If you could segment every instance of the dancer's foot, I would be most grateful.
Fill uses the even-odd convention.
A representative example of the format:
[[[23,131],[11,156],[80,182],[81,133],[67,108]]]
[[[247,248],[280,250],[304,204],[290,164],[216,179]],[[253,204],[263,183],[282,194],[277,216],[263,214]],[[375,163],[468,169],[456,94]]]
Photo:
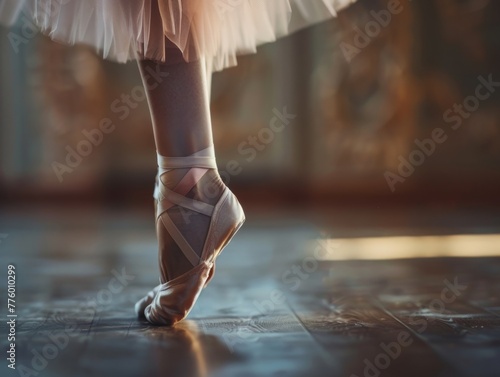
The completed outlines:
[[[156,205],[156,223],[159,246],[160,284],[136,304],[136,311],[139,316],[144,317],[153,324],[171,325],[183,319],[190,311],[202,289],[212,277],[215,259],[243,223],[245,218],[242,208],[234,195],[223,183],[218,175],[211,147],[187,157],[169,157],[158,156],[159,167],[158,186],[155,191]]]

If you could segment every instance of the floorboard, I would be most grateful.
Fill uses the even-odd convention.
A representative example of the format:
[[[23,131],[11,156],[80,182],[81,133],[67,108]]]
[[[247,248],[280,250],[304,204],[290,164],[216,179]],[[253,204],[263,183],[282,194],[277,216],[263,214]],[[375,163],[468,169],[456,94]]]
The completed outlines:
[[[431,258],[388,260],[320,260],[312,257],[311,239],[322,237],[322,231],[340,233],[339,228],[329,229],[330,223],[318,224],[288,218],[272,222],[250,221],[218,259],[216,275],[185,322],[173,328],[156,327],[135,319],[133,304],[157,282],[156,249],[150,217],[130,214],[89,212],[76,219],[71,215],[12,214],[0,216],[0,228],[2,235],[0,280],[5,281],[7,263],[16,265],[17,279],[17,372],[7,369],[5,357],[0,362],[1,375],[68,376],[341,376],[349,377],[412,376],[498,376],[500,372],[500,257],[476,258]],[[120,285],[109,285],[116,276],[122,276]],[[350,227],[344,233],[354,237],[355,231]],[[6,336],[1,337],[2,348],[7,346]],[[2,313],[5,318],[5,300],[2,296]],[[6,322],[2,321],[2,334],[7,330]],[[388,226],[383,234],[391,234]]]

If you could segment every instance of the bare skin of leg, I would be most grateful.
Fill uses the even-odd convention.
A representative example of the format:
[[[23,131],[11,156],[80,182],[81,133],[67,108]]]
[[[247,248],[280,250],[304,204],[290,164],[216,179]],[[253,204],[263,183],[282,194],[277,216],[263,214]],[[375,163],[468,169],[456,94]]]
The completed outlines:
[[[148,71],[157,69],[169,75],[162,82],[148,90],[148,101],[151,113],[156,146],[157,150],[161,155],[173,157],[184,157],[208,147],[213,144],[209,104],[208,81],[205,65],[203,60],[187,63],[182,60],[182,56],[179,50],[172,48],[168,48],[173,56],[164,63],[160,63],[149,60],[139,60],[140,71],[143,78],[148,77]]]

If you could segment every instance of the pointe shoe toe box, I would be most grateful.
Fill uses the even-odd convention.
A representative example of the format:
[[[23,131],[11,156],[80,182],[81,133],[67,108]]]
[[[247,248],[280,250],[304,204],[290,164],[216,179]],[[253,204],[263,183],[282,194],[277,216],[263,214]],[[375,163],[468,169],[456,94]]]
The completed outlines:
[[[145,318],[144,311],[148,305],[150,305],[156,295],[156,294],[161,286],[162,285],[158,285],[152,290],[148,292],[146,296],[145,296],[138,301],[136,303],[134,308],[136,315],[140,318]]]
[[[144,310],[144,317],[151,323],[157,325],[165,325],[169,326],[173,325],[186,317],[192,308],[204,286],[213,263],[203,262],[196,267],[177,278],[160,285],[157,293],[153,300]]]

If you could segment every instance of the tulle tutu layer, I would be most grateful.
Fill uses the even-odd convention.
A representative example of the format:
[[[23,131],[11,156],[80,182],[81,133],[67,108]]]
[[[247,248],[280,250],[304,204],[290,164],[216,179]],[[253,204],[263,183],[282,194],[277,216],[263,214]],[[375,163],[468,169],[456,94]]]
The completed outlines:
[[[203,57],[210,61],[213,69],[218,70],[235,65],[237,55],[254,52],[258,45],[269,42],[304,27],[336,16],[336,12],[356,0],[0,0],[0,22],[6,24],[18,22],[34,25],[43,33],[60,42],[69,44],[84,43],[95,47],[105,58],[120,62],[141,58],[164,61],[175,46],[182,51],[184,59],[190,61]]]

